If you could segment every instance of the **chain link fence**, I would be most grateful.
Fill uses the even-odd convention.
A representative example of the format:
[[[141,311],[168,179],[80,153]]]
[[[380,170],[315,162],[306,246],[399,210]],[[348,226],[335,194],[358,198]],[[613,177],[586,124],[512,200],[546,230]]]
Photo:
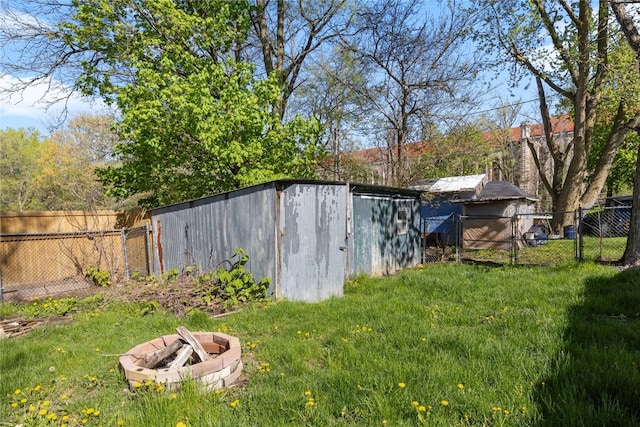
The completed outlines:
[[[587,210],[580,210],[579,213],[581,220],[579,224],[579,233],[580,237],[579,246],[579,255],[580,259],[609,262],[618,260],[623,256],[629,231],[631,216],[631,206],[600,206]]]
[[[589,260],[605,262],[616,261],[621,258],[625,250],[631,215],[631,206],[618,206],[614,207],[598,207],[588,210],[570,211],[568,216],[573,218],[572,224],[563,227],[562,234],[553,234],[550,223],[554,213],[517,214],[512,216],[469,216],[454,214],[447,216],[423,218],[423,263],[447,261],[494,264],[533,265],[557,265],[576,260]]]
[[[87,272],[90,268],[96,271],[107,271],[111,281],[130,278],[133,274],[145,276],[151,273],[151,268],[149,227],[145,226],[115,230],[65,232],[0,234],[0,301],[16,301],[62,293],[76,292],[95,285]]]

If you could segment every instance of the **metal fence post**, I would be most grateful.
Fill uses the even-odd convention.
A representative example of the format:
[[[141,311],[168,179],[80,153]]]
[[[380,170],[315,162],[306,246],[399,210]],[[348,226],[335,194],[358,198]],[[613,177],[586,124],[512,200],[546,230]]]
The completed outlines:
[[[152,255],[150,241],[150,228],[148,223],[145,223],[144,228],[145,226],[145,251],[147,263],[147,276],[152,274],[153,269],[152,264]]]
[[[462,216],[456,213],[454,216],[455,242],[456,258],[456,262],[459,263],[461,262],[461,247],[462,241],[461,237],[462,233]]]
[[[576,217],[574,212],[574,224],[578,234],[578,243],[577,241],[578,249],[578,261],[580,262],[584,261],[584,251],[583,228],[583,224],[582,220],[583,216],[583,210],[581,206],[578,209],[578,213]]]
[[[126,280],[129,280],[130,278],[128,262],[128,257],[126,241],[126,229],[122,228],[121,232],[123,255],[124,275]]]
[[[511,219],[511,261],[513,265],[518,265],[518,252],[517,235],[518,219],[518,215],[514,214]]]

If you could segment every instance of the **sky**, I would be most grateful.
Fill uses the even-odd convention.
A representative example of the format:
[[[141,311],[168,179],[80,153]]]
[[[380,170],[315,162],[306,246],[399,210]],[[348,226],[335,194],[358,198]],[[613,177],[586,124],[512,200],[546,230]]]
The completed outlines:
[[[67,106],[68,118],[84,113],[95,113],[106,108],[101,102],[92,102],[88,99],[84,99],[78,96],[72,96],[66,101],[62,101],[49,105],[53,101],[70,93],[70,91],[66,92],[62,89],[52,92],[48,90],[50,82],[44,82],[30,87],[21,94],[16,93],[9,96],[0,96],[0,129],[36,128],[42,135],[49,135],[51,129],[55,128],[64,117],[63,112]],[[16,77],[5,74],[0,76],[0,92],[15,83]]]
[[[52,101],[65,95],[63,88],[52,92],[49,87],[66,87],[59,82],[51,81],[45,81],[31,87],[21,94],[3,95],[4,91],[17,81],[15,76],[0,73],[0,129],[13,128],[36,128],[42,135],[47,135],[59,125],[61,119],[67,119],[83,113],[90,113],[95,114],[106,110],[106,106],[99,102],[92,102],[88,99],[73,95],[66,102],[58,102],[50,105]],[[503,80],[495,93],[487,94],[482,101],[482,105],[471,115],[479,115],[494,108],[498,102],[523,102],[522,111],[531,111],[535,109],[535,101],[537,97],[535,90],[520,87],[513,90],[508,87],[506,72],[496,80]],[[5,8],[11,6],[11,0],[0,0],[0,7]],[[2,11],[0,8],[0,24],[8,22],[2,19]],[[68,115],[64,117],[65,105]],[[3,52],[4,56],[12,53]],[[66,85],[67,90],[71,89]]]

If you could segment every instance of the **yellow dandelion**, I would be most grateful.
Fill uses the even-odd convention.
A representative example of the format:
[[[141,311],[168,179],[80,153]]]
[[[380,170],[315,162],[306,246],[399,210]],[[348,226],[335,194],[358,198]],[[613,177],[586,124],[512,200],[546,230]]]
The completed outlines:
[[[442,406],[446,406],[445,407],[449,405],[449,402],[446,400],[441,400],[440,403]]]
[[[503,412],[505,415],[509,415],[510,413],[510,411],[505,409]]]
[[[231,407],[235,408],[239,404],[239,400],[237,399],[233,401],[230,404]]]
[[[67,415],[65,415],[62,417],[62,421],[66,421],[65,422],[69,420],[70,417]]]
[[[398,387],[401,388],[405,388],[406,386],[406,384],[402,382],[400,382],[399,384],[398,382]]]
[[[27,399],[25,398],[23,398],[19,401],[23,404],[27,402]]]
[[[41,389],[41,385],[40,384],[36,385],[33,389],[35,391],[39,391]]]
[[[16,389],[14,393],[15,394],[17,395],[21,393],[23,391],[20,389]]]
[[[187,425],[183,422],[178,422],[176,425],[176,427],[187,427]]]
[[[422,405],[421,404],[418,408],[418,411],[422,412],[426,412],[426,407]]]
[[[68,398],[68,395],[65,393],[61,395],[60,398],[62,400],[64,400]]]
[[[88,421],[88,419],[84,418],[86,419],[82,419],[80,422],[83,424],[86,424]]]
[[[29,411],[32,412],[34,412],[36,408],[35,407],[34,405],[30,405],[29,407]]]
[[[123,420],[118,420],[117,423],[118,426],[124,426],[124,424],[125,424]]]
[[[101,412],[98,410],[97,410],[93,412],[93,415],[97,417],[99,416]]]
[[[308,390],[304,392],[305,397],[306,396],[310,396],[312,394],[310,390]]]
[[[82,412],[86,413],[85,414],[89,415],[94,413],[95,409],[93,408],[88,408]]]
[[[383,425],[387,425],[388,423],[389,422],[385,419],[383,419],[382,422]]]
[[[44,416],[46,415],[48,411],[46,410],[48,409],[43,409],[45,408],[41,409],[40,408],[39,415]]]
[[[13,408],[16,408],[18,405],[18,403],[16,402],[12,402],[10,406]]]
[[[460,383],[457,385],[458,389],[463,390],[464,388],[464,384]]]
[[[419,406],[419,402],[417,401],[412,401],[412,405],[415,407],[418,407]]]
[[[134,388],[139,388],[143,385],[139,382],[134,382]]]
[[[49,406],[51,402],[49,400],[45,400],[43,403],[44,408],[45,407],[48,407]]]
[[[175,399],[177,398],[177,394],[176,393],[172,393],[170,396],[170,399]],[[216,393],[217,395],[217,391],[216,389]]]

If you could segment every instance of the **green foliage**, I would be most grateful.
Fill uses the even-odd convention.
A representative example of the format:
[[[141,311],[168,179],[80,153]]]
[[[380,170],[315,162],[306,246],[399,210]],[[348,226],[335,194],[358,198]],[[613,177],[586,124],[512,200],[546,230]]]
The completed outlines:
[[[594,171],[610,134],[613,121],[617,113],[618,104],[614,101],[621,98],[626,100],[624,114],[625,120],[640,112],[640,74],[636,72],[636,55],[623,40],[618,38],[610,55],[611,65],[608,69],[610,78],[604,88],[603,97],[598,109],[598,120],[594,129],[593,146],[588,161],[588,170]],[[638,150],[640,146],[640,135],[636,132],[630,132],[626,136],[615,156],[606,182],[607,190],[612,194],[617,194],[632,189]]]
[[[294,117],[284,125],[271,108],[281,96],[276,74],[263,79],[256,79],[251,65],[233,58],[234,49],[246,40],[249,23],[249,4],[245,1],[208,0],[196,7],[187,3],[161,2],[137,2],[132,9],[130,2],[94,0],[77,4],[73,22],[65,22],[59,27],[66,44],[100,52],[100,63],[86,62],[77,86],[86,94],[99,95],[117,106],[123,117],[117,127],[122,143],[115,148],[115,155],[122,163],[102,169],[99,175],[110,195],[123,199],[138,194],[143,196],[140,205],[156,206],[200,197],[282,177],[312,177],[315,160],[319,153],[320,126],[314,121]]]
[[[422,176],[419,178],[430,178],[476,174],[483,173],[486,169],[491,148],[478,127],[472,124],[465,124],[454,127],[445,135],[437,135],[429,140],[429,150],[422,156],[415,161],[415,169],[420,170]]]
[[[96,209],[106,207],[109,201],[105,198],[101,185],[96,179],[94,172],[95,166],[106,163],[114,135],[109,133],[105,116],[92,116],[84,115],[72,119],[67,128],[54,133],[49,138],[43,139],[35,130],[0,130],[0,207],[0,211]]]
[[[34,180],[39,173],[38,159],[40,151],[40,134],[34,130],[22,130],[7,129],[0,131],[0,177],[0,211],[11,211],[36,210],[40,208],[33,184]]]
[[[220,268],[211,273],[200,276],[197,280],[198,286],[195,290],[196,296],[204,302],[209,303],[215,301],[222,301],[225,309],[228,309],[252,302],[259,302],[267,300],[267,291],[271,280],[268,278],[263,278],[258,281],[256,281],[251,273],[245,269],[245,265],[248,261],[249,257],[243,249],[239,248],[234,251],[232,257],[238,257],[234,262],[230,262],[230,269]]]
[[[96,266],[90,265],[85,272],[85,277],[89,278],[96,286],[100,287],[111,286],[110,273],[108,270],[103,270]]]
[[[35,299],[30,303],[25,305],[21,313],[29,317],[38,318],[56,316],[64,316],[77,311],[88,311],[94,309],[103,302],[103,296],[99,294],[90,297],[82,298],[71,297],[55,299],[52,296],[45,299]]]

